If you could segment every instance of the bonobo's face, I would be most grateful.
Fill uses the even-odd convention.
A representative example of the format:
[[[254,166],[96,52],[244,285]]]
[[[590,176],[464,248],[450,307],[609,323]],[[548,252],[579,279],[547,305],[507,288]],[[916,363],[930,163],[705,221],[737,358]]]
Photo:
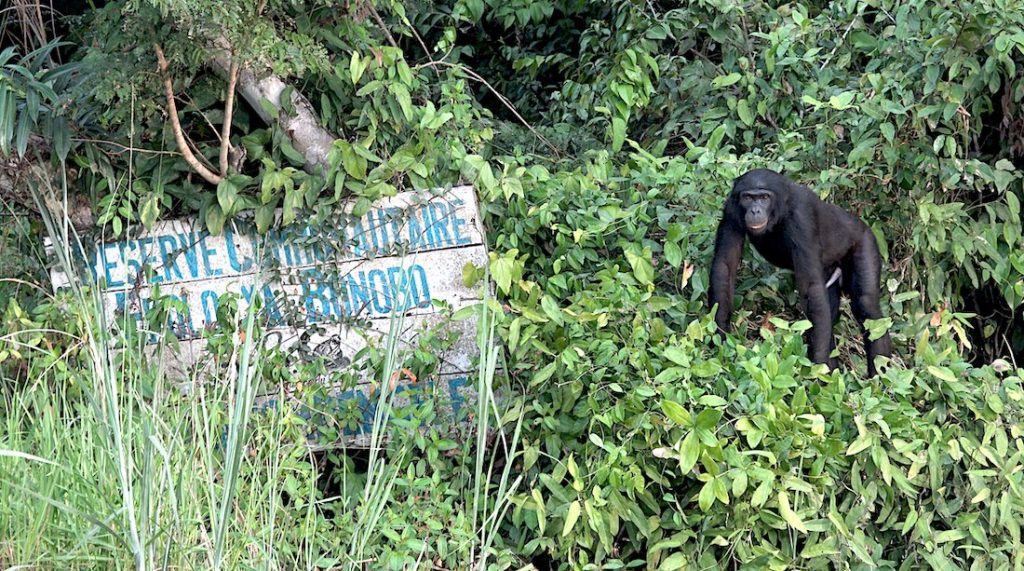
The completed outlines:
[[[744,213],[744,223],[747,231],[752,235],[757,236],[762,234],[769,229],[769,223],[775,196],[772,190],[760,188],[751,188],[740,191],[739,203]]]

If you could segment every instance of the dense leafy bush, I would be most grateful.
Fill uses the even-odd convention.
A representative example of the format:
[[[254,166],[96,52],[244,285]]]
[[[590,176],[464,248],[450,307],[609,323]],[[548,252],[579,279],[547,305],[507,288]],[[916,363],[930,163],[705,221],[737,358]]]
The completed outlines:
[[[161,217],[196,214],[215,231],[235,216],[252,216],[265,228],[277,207],[291,220],[333,221],[341,198],[355,197],[361,207],[396,190],[472,182],[481,194],[491,249],[490,273],[505,311],[498,329],[505,346],[509,427],[522,420],[522,449],[506,460],[521,477],[501,527],[493,568],[512,568],[529,560],[563,569],[831,569],[1014,569],[1024,567],[1019,524],[1024,506],[1021,374],[1005,360],[1024,348],[1024,250],[1021,239],[1024,12],[1004,0],[793,2],[622,2],[465,0],[437,3],[261,3],[266,13],[229,1],[208,21],[193,17],[210,2],[113,2],[84,16],[75,58],[101,72],[90,85],[97,123],[137,153],[86,143],[69,151],[78,175],[71,189],[95,195],[101,231],[114,234]],[[740,271],[737,336],[718,340],[705,313],[707,266],[721,202],[734,176],[756,166],[776,167],[863,216],[880,238],[886,263],[883,308],[891,320],[897,355],[878,378],[866,380],[857,329],[847,317],[836,328],[844,370],[828,373],[806,360],[791,277],[748,254]],[[280,74],[306,95],[337,139],[323,173],[308,173],[286,134],[243,105],[236,114],[234,141],[245,150],[239,171],[215,189],[201,182],[175,153],[149,48],[154,28],[172,60],[176,87],[189,95],[181,117],[198,151],[214,163],[224,81],[204,68],[204,46],[192,39],[214,27],[226,33],[258,71]],[[443,568],[464,568],[470,541],[473,438],[399,434],[387,445],[396,475],[365,554],[393,569],[428,560]],[[367,513],[360,497],[369,476],[341,454],[329,455],[339,491],[316,488],[315,473],[299,481],[301,418],[287,414],[258,427],[257,438],[284,438],[287,449],[260,448],[243,474],[244,490],[270,497],[282,489],[295,503],[243,504],[239,511],[281,514],[281,558],[304,566],[341,564]],[[19,400],[26,378],[60,385],[60,419],[84,417],[78,395],[63,386],[92,384],[77,340],[85,328],[59,304],[8,304],[0,334],[0,364]],[[123,367],[126,386],[150,399],[156,381],[140,355]],[[264,372],[273,382],[306,383],[317,369],[288,370],[280,356],[270,356]],[[45,446],[41,423],[0,441],[0,447]],[[205,422],[176,400],[166,413],[187,427]],[[242,542],[236,559],[261,566],[268,560]],[[59,551],[79,538],[54,531],[46,549]],[[102,492],[119,506],[117,478],[108,478]],[[32,423],[11,404],[3,418]],[[229,348],[238,332],[226,328],[217,336]],[[264,520],[244,516],[243,537]],[[51,410],[54,402],[32,400],[26,409]],[[400,427],[433,419],[424,409]],[[205,546],[201,534],[189,533],[183,543]],[[482,278],[484,269],[466,268],[466,281]],[[118,546],[94,547],[117,561]],[[183,451],[173,462],[198,462]]]
[[[509,200],[498,240],[509,240],[507,263],[510,279],[495,271],[497,284],[506,283],[513,316],[505,334],[515,379],[524,383],[528,426],[522,460],[531,477],[506,528],[513,547],[527,553],[552,553],[557,561],[608,568],[644,561],[649,568],[719,568],[741,563],[759,568],[920,568],[1006,568],[1020,564],[1018,513],[1024,506],[1016,490],[1021,438],[1021,378],[969,366],[961,358],[962,317],[945,312],[916,317],[896,302],[887,311],[900,315],[894,327],[903,362],[875,380],[860,379],[864,364],[856,358],[852,373],[828,373],[809,363],[800,335],[810,324],[748,314],[743,321],[756,342],[718,344],[709,333],[714,325],[703,312],[706,274],[692,268],[710,247],[715,219],[705,214],[732,177],[752,165],[725,155],[714,161],[663,160],[637,152],[616,169],[601,169],[608,159],[597,157],[578,172],[549,175],[536,170],[522,197]],[[847,319],[841,353],[858,352],[858,337]],[[775,289],[750,276],[739,288],[744,296]],[[773,307],[784,301],[772,296],[758,305]],[[792,286],[772,276],[784,292]]]

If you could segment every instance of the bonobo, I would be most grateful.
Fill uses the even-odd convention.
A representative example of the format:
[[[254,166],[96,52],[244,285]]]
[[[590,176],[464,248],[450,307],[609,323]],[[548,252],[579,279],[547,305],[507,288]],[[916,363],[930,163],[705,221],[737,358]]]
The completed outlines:
[[[837,363],[829,358],[834,346],[832,326],[838,315],[840,292],[850,296],[853,313],[863,329],[869,376],[876,375],[874,356],[891,356],[891,341],[888,333],[872,342],[864,325],[865,320],[882,318],[879,301],[881,256],[874,235],[859,218],[836,206],[821,201],[812,191],[771,170],[756,169],[737,178],[725,204],[722,219],[718,228],[710,277],[710,306],[718,305],[715,321],[721,333],[729,331],[737,269],[746,236],[763,257],[775,266],[794,271],[802,309],[812,325],[807,337],[811,360],[835,367]]]

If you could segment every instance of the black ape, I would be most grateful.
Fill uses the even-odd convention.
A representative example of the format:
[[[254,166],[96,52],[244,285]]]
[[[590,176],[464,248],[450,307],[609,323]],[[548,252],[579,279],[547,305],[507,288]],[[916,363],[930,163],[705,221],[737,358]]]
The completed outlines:
[[[863,329],[869,376],[876,375],[874,356],[891,356],[891,341],[888,334],[871,342],[863,323],[867,319],[877,319],[882,317],[879,303],[881,258],[876,240],[869,228],[855,216],[836,206],[825,203],[808,189],[771,170],[756,169],[737,178],[725,205],[722,219],[718,228],[711,272],[710,305],[718,305],[715,319],[720,331],[729,332],[736,274],[746,235],[758,252],[773,265],[794,271],[802,309],[813,325],[807,336],[811,360],[835,367],[829,356],[834,347],[832,326],[838,315],[840,292],[847,294],[851,299],[853,313]]]

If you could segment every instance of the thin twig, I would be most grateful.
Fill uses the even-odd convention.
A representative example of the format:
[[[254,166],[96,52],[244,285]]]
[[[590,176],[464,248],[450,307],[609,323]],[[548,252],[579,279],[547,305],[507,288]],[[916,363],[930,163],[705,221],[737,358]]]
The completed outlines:
[[[834,56],[841,45],[844,43],[847,36],[860,15],[859,13],[853,15],[853,17],[843,33],[841,37],[832,50],[819,69],[819,71],[823,70],[828,64]]]
[[[399,46],[390,32],[372,3],[367,3],[364,5],[368,7],[371,15],[374,19],[378,26],[384,33],[388,41],[393,47],[398,48]]]
[[[192,97],[187,93],[182,93],[176,96],[194,108],[194,112],[200,116],[208,126],[210,130],[217,139],[218,145],[221,140],[221,133],[217,126],[215,126],[208,116]],[[209,165],[211,169],[214,165]]]
[[[168,63],[159,44],[154,42],[153,47],[158,60],[158,68],[163,78],[164,88],[172,129],[178,148],[186,162],[204,179],[208,182],[215,185],[222,181],[222,177],[212,172],[198,160],[189,148],[182,131],[177,112],[172,83],[168,71]]]
[[[239,68],[236,55],[232,55],[229,74],[229,81],[227,92],[224,115],[224,119],[220,144],[220,151],[219,164],[221,176],[227,176],[229,163],[228,164],[229,151],[231,148],[230,137],[235,91]]]
[[[181,154],[176,151],[168,151],[147,149],[126,145],[112,141],[99,139],[73,137],[70,140],[74,142],[101,144],[109,145],[117,147],[122,150],[116,152],[118,154],[129,151],[148,154],[165,155],[173,155],[177,156]]]
[[[514,105],[485,79],[474,71],[462,65],[448,62],[431,60],[433,65],[441,65],[458,69],[473,79],[483,84],[493,92],[498,98],[527,129],[546,145],[559,157],[561,153],[560,150],[556,147],[519,114]]]
[[[409,21],[409,28],[415,38],[423,50],[424,54],[430,61],[429,65],[435,68],[434,61],[431,55],[431,52],[416,29],[414,25]]]

